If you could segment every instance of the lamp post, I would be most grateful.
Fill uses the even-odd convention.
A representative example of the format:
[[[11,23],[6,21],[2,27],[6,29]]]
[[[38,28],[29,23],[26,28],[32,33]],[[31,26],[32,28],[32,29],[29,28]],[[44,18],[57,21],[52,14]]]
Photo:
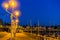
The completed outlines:
[[[12,40],[12,38],[16,37],[15,36],[18,23],[18,21],[19,11],[14,11],[14,10],[17,6],[17,1],[13,0],[9,0],[9,2],[5,2],[4,1],[3,6],[8,13],[12,15],[10,15],[11,22],[11,40]],[[12,10],[12,12],[8,11],[9,8],[13,9]],[[15,17],[15,19],[12,18]],[[15,22],[14,23],[14,21],[15,21]],[[16,25],[15,26],[15,24],[16,24]]]
[[[39,19],[38,21],[38,37],[40,33],[39,30]]]
[[[12,9],[16,8],[17,6],[17,1],[12,0],[8,2],[10,3],[9,4]]]
[[[19,14],[20,12],[19,11],[15,11],[14,14],[16,18],[15,21],[16,25],[15,23],[16,27],[15,25],[15,29],[14,32],[15,30],[14,35],[15,36],[18,25],[19,20],[18,19]]]

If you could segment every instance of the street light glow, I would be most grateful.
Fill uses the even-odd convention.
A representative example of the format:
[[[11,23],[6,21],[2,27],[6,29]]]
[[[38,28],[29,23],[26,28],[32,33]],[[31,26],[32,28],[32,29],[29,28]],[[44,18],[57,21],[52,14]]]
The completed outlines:
[[[15,11],[14,14],[15,16],[19,16],[20,14],[20,12],[19,11]]]
[[[9,6],[8,3],[3,3],[3,5],[2,6],[7,10]]]
[[[18,21],[20,20],[16,19],[16,23],[20,22]]]
[[[17,7],[17,2],[15,1],[9,1],[9,4],[11,8],[13,8]]]

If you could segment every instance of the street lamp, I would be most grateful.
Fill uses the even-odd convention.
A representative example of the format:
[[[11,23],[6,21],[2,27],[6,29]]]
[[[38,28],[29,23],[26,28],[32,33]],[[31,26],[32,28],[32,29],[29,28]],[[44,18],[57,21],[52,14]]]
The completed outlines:
[[[7,10],[9,7],[8,3],[4,2],[2,6]]]
[[[17,18],[20,14],[20,12],[18,11],[14,11],[14,14]]]
[[[2,5],[6,9],[6,12],[8,12],[9,14],[11,14],[11,17],[10,18],[11,18],[11,38],[15,38],[13,37],[15,35],[16,29],[17,28],[18,24],[19,21],[18,21],[18,17],[20,12],[19,11],[14,11],[13,9],[15,9],[18,5],[17,5],[17,1],[16,0],[10,0],[10,1],[6,2],[3,3],[3,5]],[[11,12],[8,10],[10,7],[12,10],[11,10],[12,12]],[[15,21],[16,21],[16,23],[14,21],[13,17],[15,17],[16,20]],[[13,26],[13,25],[15,25]],[[14,26],[16,26],[14,27]],[[15,24],[16,24],[16,25]]]
[[[15,29],[16,29],[18,25],[19,20],[17,19],[14,21],[16,22],[15,26],[16,24]],[[16,31],[15,32],[16,34]]]
[[[15,9],[13,8],[17,7],[17,2],[13,0],[8,2],[10,3],[9,4],[12,9]]]
[[[16,19],[16,23],[20,22],[18,21],[20,20]]]

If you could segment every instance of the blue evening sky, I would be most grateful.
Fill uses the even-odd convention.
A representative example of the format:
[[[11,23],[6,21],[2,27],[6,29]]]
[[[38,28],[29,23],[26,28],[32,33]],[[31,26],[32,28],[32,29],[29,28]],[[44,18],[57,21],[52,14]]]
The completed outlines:
[[[19,9],[21,12],[21,16],[19,18],[19,24],[24,25],[22,24],[26,25],[24,24],[29,24],[30,20],[31,20],[33,25],[34,24],[36,23],[36,25],[39,19],[40,25],[60,25],[60,0],[17,0],[19,1],[19,5],[20,5]],[[6,1],[4,0],[0,0],[0,19],[4,20],[3,21],[3,22],[7,22],[10,23],[10,16],[4,9],[1,4],[2,4],[2,2]],[[8,15],[7,16],[7,14],[8,14]]]

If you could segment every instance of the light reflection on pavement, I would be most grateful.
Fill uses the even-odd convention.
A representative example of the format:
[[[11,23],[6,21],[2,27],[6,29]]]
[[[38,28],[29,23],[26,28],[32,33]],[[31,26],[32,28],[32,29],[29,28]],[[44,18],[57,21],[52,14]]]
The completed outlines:
[[[30,37],[23,32],[24,33],[16,33],[16,37],[15,40],[36,40],[34,38]],[[10,38],[11,34],[9,32],[7,35],[2,38],[0,38],[0,40],[6,40]],[[2,35],[3,35],[3,34],[2,33]]]

